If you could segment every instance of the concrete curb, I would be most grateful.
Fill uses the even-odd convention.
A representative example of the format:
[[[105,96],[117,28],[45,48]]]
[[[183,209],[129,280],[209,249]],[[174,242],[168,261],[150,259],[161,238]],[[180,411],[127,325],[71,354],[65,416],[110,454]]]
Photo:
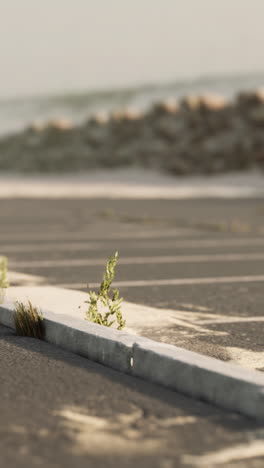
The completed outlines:
[[[264,373],[246,370],[237,366],[233,365],[170,345],[159,343],[149,339],[118,331],[77,319],[44,311],[43,315],[46,334],[46,341],[94,361],[122,372],[160,384],[194,398],[200,399],[232,411],[264,421]],[[14,329],[13,311],[15,306],[11,303],[0,305],[0,323]]]

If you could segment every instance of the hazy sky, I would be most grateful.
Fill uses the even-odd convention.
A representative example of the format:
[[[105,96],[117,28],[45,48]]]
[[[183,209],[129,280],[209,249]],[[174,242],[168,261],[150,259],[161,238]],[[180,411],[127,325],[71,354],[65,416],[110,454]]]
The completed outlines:
[[[57,91],[126,86],[132,84],[175,80],[184,77],[194,77],[211,74],[239,72],[264,71],[264,0],[0,0],[0,96],[42,93]]]

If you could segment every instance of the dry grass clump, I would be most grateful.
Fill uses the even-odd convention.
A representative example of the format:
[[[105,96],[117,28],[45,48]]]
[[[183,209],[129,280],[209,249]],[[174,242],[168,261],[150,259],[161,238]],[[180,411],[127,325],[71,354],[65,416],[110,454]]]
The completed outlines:
[[[14,315],[15,326],[17,335],[31,337],[40,339],[44,339],[45,332],[44,330],[43,317],[41,313],[40,314],[35,306],[34,308],[32,304],[29,300],[27,304],[17,303]]]

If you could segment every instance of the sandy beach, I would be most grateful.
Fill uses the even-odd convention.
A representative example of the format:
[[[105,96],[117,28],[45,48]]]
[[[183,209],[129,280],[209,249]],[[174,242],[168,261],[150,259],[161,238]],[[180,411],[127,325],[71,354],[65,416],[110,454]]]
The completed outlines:
[[[116,170],[104,170],[94,171],[80,175],[73,174],[60,176],[56,175],[39,175],[31,176],[15,174],[0,175],[0,198],[98,198],[121,199],[180,199],[203,198],[239,198],[264,197],[264,175],[256,171],[231,173],[222,175],[202,176],[174,177],[150,170],[136,169],[120,169]]]

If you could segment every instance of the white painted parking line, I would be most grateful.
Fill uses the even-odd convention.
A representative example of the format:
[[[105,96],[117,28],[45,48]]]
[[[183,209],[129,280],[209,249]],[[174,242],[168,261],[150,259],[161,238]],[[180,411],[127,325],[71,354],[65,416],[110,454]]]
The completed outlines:
[[[130,224],[129,231],[124,232],[120,232],[120,228],[117,232],[111,233],[107,232],[105,225],[102,225],[102,232],[95,232],[91,229],[86,231],[79,232],[71,231],[65,231],[65,230],[50,232],[44,230],[40,232],[31,233],[33,232],[31,231],[26,232],[19,229],[17,231],[6,234],[0,234],[0,242],[15,240],[19,241],[23,240],[30,241],[40,241],[55,240],[53,241],[68,239],[87,239],[92,238],[104,241],[108,240],[123,239],[135,239],[180,237],[191,236],[200,236],[202,232],[189,228],[163,229],[148,229],[140,230],[138,227],[134,229]]]
[[[11,216],[7,218],[1,215],[1,236],[9,236],[10,230],[14,230],[16,234],[17,228],[21,231],[27,230],[31,235],[36,232],[40,233],[42,228],[44,232],[47,228],[47,222],[49,221],[44,221],[36,220],[32,222],[30,221],[25,221],[25,218],[20,220],[16,219],[16,225],[13,224],[14,219]],[[59,231],[61,232],[65,229],[65,225],[61,224],[53,224],[49,222],[48,226],[49,232],[53,232],[55,233]],[[12,236],[14,233],[11,232]]]
[[[253,275],[251,276],[241,276],[219,277],[188,278],[184,278],[153,280],[139,280],[117,281],[113,283],[113,287],[141,287],[164,286],[194,285],[212,284],[239,283],[264,282],[264,275]],[[69,283],[65,284],[59,284],[55,286],[64,288],[73,289],[82,289],[87,288],[87,283]],[[96,288],[100,287],[100,283],[89,283],[88,288]]]
[[[1,244],[1,252],[12,253],[17,253],[40,252],[45,252],[60,251],[65,252],[77,250],[83,250],[87,251],[92,250],[102,250],[106,242],[89,242],[91,241],[85,242],[68,242],[64,243],[64,242],[59,241],[55,243],[42,244],[42,243],[37,244],[31,243],[23,244],[25,243],[7,244]]]
[[[258,253],[243,254],[239,253],[235,254],[223,254],[201,255],[190,255],[162,256],[134,257],[119,258],[119,264],[124,265],[130,265],[161,264],[193,263],[235,262],[246,261],[264,261],[264,252],[256,252]],[[10,261],[10,266],[14,268],[54,268],[92,266],[96,266],[105,265],[106,261],[105,259],[70,259],[45,260],[19,261]]]
[[[264,237],[258,238],[233,238],[207,239],[177,239],[173,240],[166,238],[161,241],[148,241],[132,240],[125,248],[129,249],[129,250],[142,248],[147,249],[151,249],[188,248],[188,249],[203,248],[232,247],[253,247],[264,246]],[[108,249],[112,248],[111,242],[114,243],[115,239],[110,237],[103,240],[93,241],[87,240],[87,242],[63,242],[63,240],[58,238],[57,242],[52,242],[48,244],[21,243],[19,237],[16,244],[1,244],[1,251],[9,253],[30,252],[38,252],[61,251],[71,251],[76,250],[83,251]],[[133,234],[129,235],[134,239]]]

